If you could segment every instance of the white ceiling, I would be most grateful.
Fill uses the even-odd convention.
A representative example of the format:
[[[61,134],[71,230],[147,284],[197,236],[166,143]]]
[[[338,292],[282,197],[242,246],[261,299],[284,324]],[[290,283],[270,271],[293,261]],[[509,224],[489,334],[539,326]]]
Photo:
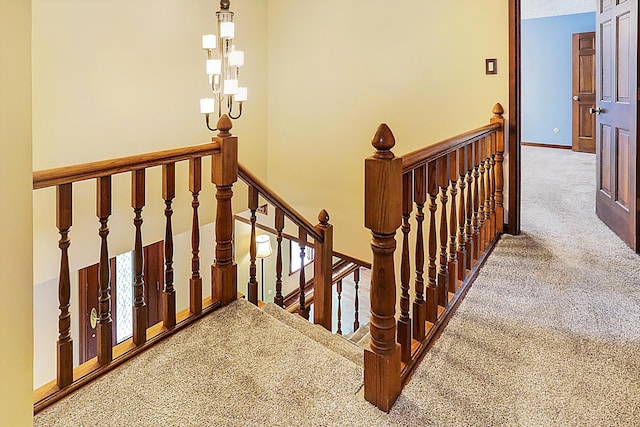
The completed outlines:
[[[596,0],[522,0],[521,9],[521,19],[527,19],[563,15],[590,12],[595,12],[596,8]]]

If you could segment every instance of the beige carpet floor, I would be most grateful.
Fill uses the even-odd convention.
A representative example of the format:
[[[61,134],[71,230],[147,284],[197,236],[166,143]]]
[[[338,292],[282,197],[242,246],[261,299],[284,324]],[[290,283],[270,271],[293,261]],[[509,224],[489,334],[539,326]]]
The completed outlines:
[[[344,338],[317,334],[312,340],[302,326],[294,328],[241,300],[214,314],[35,417],[35,426],[159,426],[268,426],[275,425],[300,426],[636,426],[640,425],[640,259],[597,219],[594,214],[595,156],[558,150],[523,147],[523,235],[503,237],[444,333],[424,360],[389,415],[379,412],[356,394],[362,382],[362,369],[356,359],[349,360],[329,348],[340,348],[345,356],[353,352],[331,340]]]

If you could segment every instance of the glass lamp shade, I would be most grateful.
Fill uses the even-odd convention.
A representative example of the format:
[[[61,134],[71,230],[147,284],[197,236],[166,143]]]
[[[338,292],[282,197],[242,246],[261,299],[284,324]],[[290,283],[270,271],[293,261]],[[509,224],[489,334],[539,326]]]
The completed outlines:
[[[234,37],[235,28],[234,27],[234,23],[232,22],[221,22],[220,25],[220,38],[231,39]]]
[[[240,67],[244,65],[244,52],[242,51],[233,51],[229,53],[229,65],[234,66]]]
[[[260,235],[256,237],[256,258],[264,258],[269,257],[272,253],[272,249],[269,235]]]
[[[234,79],[226,79],[228,80],[224,80],[224,87],[223,89],[224,95],[234,95],[237,93],[238,89],[238,80]]]
[[[216,48],[217,43],[216,36],[214,35],[203,35],[202,38],[202,45],[203,49],[207,49],[211,50]]]
[[[247,87],[238,87],[237,93],[235,94],[234,99],[235,101],[242,102],[247,101],[248,90]]]
[[[212,98],[205,98],[200,100],[200,110],[201,114],[209,114],[214,112],[215,100]]]
[[[216,59],[210,59],[206,61],[206,74],[209,75],[219,75],[221,72],[221,61]]]

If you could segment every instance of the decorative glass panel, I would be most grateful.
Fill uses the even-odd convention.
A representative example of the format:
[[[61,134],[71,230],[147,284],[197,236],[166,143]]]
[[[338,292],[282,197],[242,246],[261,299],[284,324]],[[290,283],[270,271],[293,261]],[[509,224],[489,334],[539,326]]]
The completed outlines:
[[[133,251],[116,256],[116,261],[116,319],[116,326],[117,342],[119,343],[127,339],[132,336],[133,324],[132,314],[133,298]]]

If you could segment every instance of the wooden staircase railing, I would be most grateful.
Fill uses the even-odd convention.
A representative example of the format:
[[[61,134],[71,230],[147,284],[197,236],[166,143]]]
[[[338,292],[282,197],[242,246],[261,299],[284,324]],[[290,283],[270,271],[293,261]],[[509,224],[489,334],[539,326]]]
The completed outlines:
[[[391,151],[396,144],[392,131],[384,124],[380,125],[372,142],[375,153],[365,160],[365,226],[372,232],[373,265],[371,275],[371,317],[370,321],[371,345],[365,352],[365,398],[384,411],[389,411],[411,374],[446,323],[469,288],[484,260],[503,231],[504,214],[503,203],[503,182],[504,123],[502,105],[495,104],[491,124],[397,158]],[[394,256],[396,245],[395,235],[399,227],[402,234],[402,247],[400,269],[400,316],[396,319],[396,282]],[[415,230],[414,258],[410,254],[411,216],[414,212]],[[428,221],[425,228],[425,203],[428,211]],[[414,282],[412,305],[411,278]]]
[[[298,229],[297,241],[300,248],[301,267],[299,273],[299,314],[309,320],[309,304],[306,299],[307,281],[305,274],[304,262],[309,238],[311,239],[315,254],[313,272],[314,301],[315,305],[313,321],[329,330],[332,328],[332,285],[333,227],[329,222],[329,216],[325,209],[321,210],[318,216],[319,223],[314,226],[297,211],[286,202],[273,190],[243,166],[239,165],[239,178],[248,185],[248,208],[251,212],[250,221],[251,228],[250,249],[250,267],[248,287],[248,301],[258,305],[258,283],[256,277],[256,234],[257,226],[256,212],[259,206],[259,196],[275,207],[274,229],[277,237],[276,260],[276,281],[274,302],[284,308],[284,298],[282,292],[282,246],[283,232],[286,218]]]
[[[331,331],[333,231],[327,212],[322,210],[318,218],[319,223],[315,227],[248,170],[238,163],[238,139],[230,133],[233,124],[225,114],[217,123],[218,133],[211,143],[109,160],[33,172],[33,190],[56,187],[56,223],[59,233],[60,267],[58,288],[59,302],[56,379],[34,391],[34,412],[39,411],[201,317],[237,299],[237,266],[233,258],[233,221],[232,208],[233,186],[239,177],[249,186],[249,207],[252,213],[251,275],[248,300],[257,304],[257,284],[255,276],[255,215],[259,195],[276,207],[275,227],[278,237],[278,277],[282,274],[282,256],[280,247],[286,217],[297,227],[303,259],[308,235],[315,246],[314,277],[315,321]],[[96,213],[99,225],[98,236],[100,240],[97,327],[97,357],[73,368],[73,342],[71,336],[71,278],[69,252],[72,221],[74,182],[96,179]],[[112,214],[112,176],[125,173],[131,174],[131,204],[135,232],[133,262],[133,337],[113,347],[112,327],[113,323],[111,277],[109,257],[109,219]],[[164,202],[164,281],[162,289],[162,322],[147,328],[147,309],[144,296],[142,229],[146,192],[146,171],[153,167],[162,167],[162,198]],[[192,223],[191,232],[191,271],[188,277],[177,279],[189,282],[189,308],[177,313],[174,268],[173,202],[176,197],[176,166],[177,162],[189,162],[188,190],[191,194]],[[202,189],[202,157],[211,156],[211,179],[216,188],[215,254],[211,272],[211,297],[203,299],[202,280],[200,273],[199,195]],[[307,313],[303,288],[306,281],[303,267],[300,277],[300,304],[302,311]],[[281,286],[275,299],[282,304]]]

